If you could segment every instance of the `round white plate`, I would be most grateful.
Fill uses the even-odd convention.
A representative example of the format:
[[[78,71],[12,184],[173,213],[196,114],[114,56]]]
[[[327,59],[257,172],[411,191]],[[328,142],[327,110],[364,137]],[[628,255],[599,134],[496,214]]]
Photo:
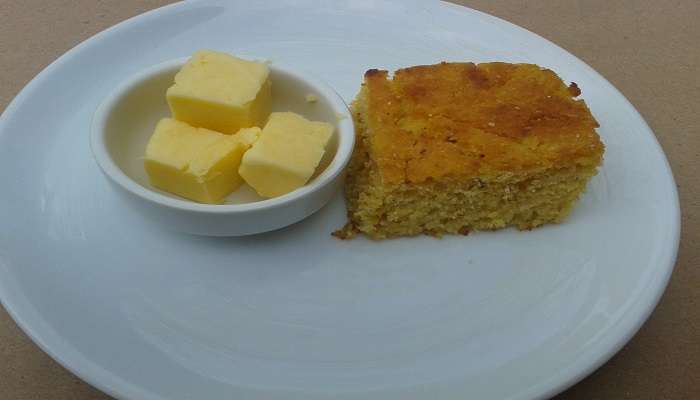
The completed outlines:
[[[668,164],[652,132],[632,106],[609,83],[584,63],[542,38],[494,17],[450,4],[419,1],[351,1],[319,4],[311,1],[248,2],[244,0],[183,2],[139,16],[97,35],[64,55],[33,80],[3,113],[0,126],[0,293],[4,306],[33,340],[62,364],[96,387],[122,399],[428,399],[530,399],[547,397],[569,386],[605,361],[633,335],[655,306],[672,271],[679,237],[679,210],[676,190]],[[339,241],[329,234],[345,222],[342,196],[304,222],[273,233],[243,238],[218,239],[175,234],[138,217],[117,198],[90,156],[87,131],[96,106],[116,84],[137,71],[166,60],[185,56],[200,48],[263,55],[318,74],[349,101],[356,95],[365,69],[399,67],[449,60],[532,62],[554,69],[567,81],[576,81],[602,128],[598,129],[606,146],[605,165],[568,221],[528,232],[510,230],[439,239],[424,237],[377,242],[365,240]]]

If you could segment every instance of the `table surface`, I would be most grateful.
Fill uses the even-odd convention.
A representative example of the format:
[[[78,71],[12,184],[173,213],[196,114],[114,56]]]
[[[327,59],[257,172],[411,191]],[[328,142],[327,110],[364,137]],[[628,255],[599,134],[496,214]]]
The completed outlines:
[[[462,0],[456,2],[503,18],[546,37],[579,57],[601,73],[626,95],[642,114],[655,132],[668,157],[679,188],[683,220],[683,229],[677,265],[667,290],[657,308],[636,336],[605,365],[556,399],[700,399],[700,208],[700,117],[698,97],[700,90],[700,25],[696,21],[700,11],[700,0],[674,0],[663,2],[652,0],[497,0]],[[170,2],[166,0],[28,0],[19,2],[1,0],[0,5],[0,109],[1,112],[21,88],[48,64],[73,46],[96,33],[129,17]],[[0,306],[0,394],[3,399],[106,399],[110,398],[80,380],[55,362],[28,339]]]

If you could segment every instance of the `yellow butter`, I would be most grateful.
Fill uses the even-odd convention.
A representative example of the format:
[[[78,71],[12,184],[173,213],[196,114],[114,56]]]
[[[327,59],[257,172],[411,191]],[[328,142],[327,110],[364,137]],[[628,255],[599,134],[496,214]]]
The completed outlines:
[[[271,114],[267,123],[263,129],[260,137],[244,155],[238,172],[249,185],[254,188],[259,195],[265,197],[272,197],[279,196],[292,191],[304,185],[314,173],[325,152],[325,148],[333,133],[334,127],[328,123],[315,121],[310,121],[299,115],[291,112],[276,112]]]
[[[245,60],[223,53],[209,50],[197,51],[175,76],[175,83],[167,90],[166,97],[174,118],[196,127],[201,127],[228,134],[236,133],[241,127],[263,126],[270,112],[271,96],[271,82],[269,78],[269,67],[264,63]]]
[[[197,202],[215,204],[222,203],[226,196],[238,188],[243,182],[238,170],[242,156],[255,141],[261,132],[257,127],[243,129],[234,135],[228,135],[202,128],[196,128],[174,119],[166,118],[159,122],[146,148],[145,168],[152,185],[160,189]]]

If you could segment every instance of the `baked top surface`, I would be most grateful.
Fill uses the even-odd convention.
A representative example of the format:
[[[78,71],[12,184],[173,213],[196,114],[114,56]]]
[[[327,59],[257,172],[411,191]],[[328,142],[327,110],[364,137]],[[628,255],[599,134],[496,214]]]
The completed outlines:
[[[583,101],[575,98],[581,93],[574,83],[569,87],[553,72],[531,64],[486,63],[477,65],[470,63],[441,63],[397,70],[391,80],[388,71],[374,70],[366,71],[363,92],[358,98],[356,106],[363,111],[369,140],[369,152],[385,184],[420,183],[430,179],[476,177],[575,165],[594,167],[600,163],[604,147],[595,130],[598,124]]]

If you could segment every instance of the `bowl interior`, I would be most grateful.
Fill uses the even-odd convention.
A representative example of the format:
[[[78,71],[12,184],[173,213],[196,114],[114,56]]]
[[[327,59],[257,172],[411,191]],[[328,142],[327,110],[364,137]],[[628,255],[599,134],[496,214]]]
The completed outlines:
[[[143,163],[146,145],[158,121],[162,118],[171,116],[165,97],[166,90],[173,82],[180,65],[172,65],[148,76],[130,86],[115,102],[106,119],[105,128],[105,142],[110,156],[118,167],[130,178],[145,188],[163,195],[180,200],[184,199],[151,186],[144,168]],[[280,68],[272,64],[270,68],[272,83],[272,111],[292,111],[312,120],[324,121],[333,124],[336,129],[327,147],[323,158],[309,184],[330,164],[337,152],[339,140],[339,117],[326,93],[295,73]],[[264,200],[245,184],[226,198],[225,204],[241,204]],[[311,93],[318,99],[314,102],[308,102],[305,97]],[[343,110],[347,118],[347,110]]]

